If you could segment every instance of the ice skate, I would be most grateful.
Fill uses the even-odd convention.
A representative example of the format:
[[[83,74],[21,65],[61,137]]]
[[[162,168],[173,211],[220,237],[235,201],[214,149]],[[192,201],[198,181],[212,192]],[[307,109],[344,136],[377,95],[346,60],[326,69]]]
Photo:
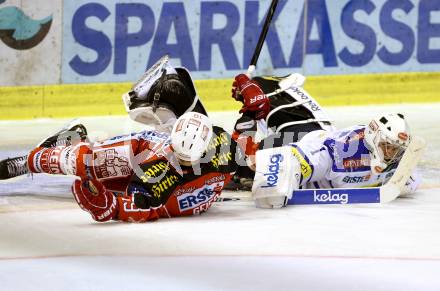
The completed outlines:
[[[13,158],[8,158],[1,161],[0,162],[0,180],[3,180],[8,179],[29,173],[29,170],[27,164],[27,155],[22,156]]]
[[[56,133],[48,137],[39,143],[36,147],[44,147],[46,148],[58,146],[68,146],[75,143],[82,142],[87,140],[87,131],[84,125],[80,123],[80,119],[75,119],[70,122],[64,127]]]

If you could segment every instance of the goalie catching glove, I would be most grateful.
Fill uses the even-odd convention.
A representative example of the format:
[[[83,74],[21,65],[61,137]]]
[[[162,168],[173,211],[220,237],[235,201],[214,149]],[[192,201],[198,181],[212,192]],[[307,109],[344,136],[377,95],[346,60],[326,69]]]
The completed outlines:
[[[250,113],[250,116],[257,120],[266,118],[270,110],[270,104],[269,99],[259,86],[255,81],[251,80],[245,74],[241,74],[236,76],[233,85],[232,92],[232,96],[235,100],[243,102],[243,106],[239,112],[242,113]]]

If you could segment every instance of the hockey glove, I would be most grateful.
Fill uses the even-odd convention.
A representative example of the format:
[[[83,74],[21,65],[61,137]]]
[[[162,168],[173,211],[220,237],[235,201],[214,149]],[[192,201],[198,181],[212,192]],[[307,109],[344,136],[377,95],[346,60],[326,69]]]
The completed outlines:
[[[243,97],[240,92],[237,79],[239,75],[237,75],[233,82],[231,91],[231,95],[234,100],[235,98],[235,100],[243,103]]]
[[[161,203],[160,198],[156,197],[155,196],[150,194],[148,190],[140,184],[132,183],[127,187],[127,192],[132,194],[134,197],[134,202],[136,207],[140,209],[149,209],[152,207],[156,208],[161,206]]]
[[[236,100],[240,100],[240,95],[242,99],[244,104],[239,113],[250,113],[256,120],[261,119],[265,119],[270,111],[270,104],[269,99],[264,93],[256,82],[251,80],[244,74],[240,74],[235,77],[235,81],[233,87],[235,86],[235,90],[233,88]]]
[[[75,180],[75,181],[72,187],[72,191],[75,199],[79,206],[84,210],[90,213],[93,219],[100,222],[104,222],[112,219],[116,216],[117,212],[117,200],[115,196],[110,192],[106,190],[104,186],[97,180],[92,180],[83,178],[80,180]]]

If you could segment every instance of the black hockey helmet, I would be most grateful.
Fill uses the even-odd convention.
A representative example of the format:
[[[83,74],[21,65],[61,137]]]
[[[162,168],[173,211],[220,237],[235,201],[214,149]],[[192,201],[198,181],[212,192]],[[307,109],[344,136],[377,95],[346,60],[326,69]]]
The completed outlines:
[[[123,99],[126,110],[131,118],[136,121],[150,125],[167,123],[171,119],[175,119],[187,112],[193,111],[208,115],[198,96],[192,79],[188,71],[182,67],[175,68],[170,65],[168,60],[168,56],[164,56],[142,75],[139,81],[135,83],[130,91],[123,95]]]

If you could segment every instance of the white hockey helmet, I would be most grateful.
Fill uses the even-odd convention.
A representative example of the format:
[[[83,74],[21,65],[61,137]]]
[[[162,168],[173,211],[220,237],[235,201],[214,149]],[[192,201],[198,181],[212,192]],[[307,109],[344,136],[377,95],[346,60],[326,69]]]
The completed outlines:
[[[200,159],[206,151],[210,142],[213,132],[212,124],[207,116],[196,112],[188,112],[179,117],[174,125],[170,135],[171,145],[178,159],[189,162],[194,162]]]
[[[411,139],[409,127],[403,115],[399,113],[381,115],[373,119],[365,130],[365,143],[370,152],[371,160],[370,166],[373,173],[378,174],[382,173],[387,167],[400,161]]]

